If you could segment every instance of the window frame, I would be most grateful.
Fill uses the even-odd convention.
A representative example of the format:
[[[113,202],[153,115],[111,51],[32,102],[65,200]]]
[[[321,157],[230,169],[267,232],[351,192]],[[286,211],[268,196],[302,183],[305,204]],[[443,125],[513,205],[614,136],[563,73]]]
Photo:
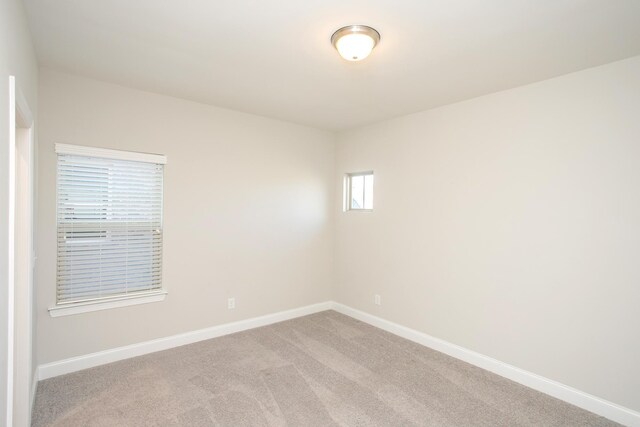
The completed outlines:
[[[363,177],[370,176],[374,177],[374,170],[368,170],[360,172],[348,173],[344,174],[343,189],[343,212],[347,212],[351,211],[356,212],[373,212],[373,208],[354,208],[351,206],[352,196],[352,178],[361,176]],[[363,192],[363,206],[365,201],[364,197],[365,195]]]
[[[55,285],[55,303],[48,310],[51,317],[63,316],[127,306],[163,301],[167,294],[166,286],[163,280],[160,281],[160,288],[149,291],[129,294],[114,294],[113,296],[101,297],[79,301],[63,302],[58,302],[58,281],[56,276]],[[64,144],[55,144],[56,160],[56,171],[58,171],[58,155],[71,155],[89,157],[104,160],[108,159],[141,162],[163,165],[162,180],[164,182],[164,166],[167,162],[166,156],[158,154],[143,153]],[[56,178],[56,207],[55,212],[56,234],[59,227],[58,213],[59,193]],[[160,197],[161,203],[160,207],[161,225],[164,207],[164,189]],[[56,249],[56,265],[58,262],[59,253]],[[161,270],[163,270],[162,255],[160,257]]]

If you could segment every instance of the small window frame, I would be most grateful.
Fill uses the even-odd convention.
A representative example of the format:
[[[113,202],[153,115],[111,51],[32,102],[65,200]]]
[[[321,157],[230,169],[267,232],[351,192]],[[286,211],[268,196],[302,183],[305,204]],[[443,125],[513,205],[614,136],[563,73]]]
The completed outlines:
[[[348,173],[344,174],[343,189],[343,212],[353,211],[356,212],[372,212],[374,208],[354,208],[351,203],[352,199],[352,179],[355,177],[359,177],[374,176],[374,170],[368,170],[360,172]],[[366,205],[364,197],[366,196],[363,193],[363,205],[367,206]]]

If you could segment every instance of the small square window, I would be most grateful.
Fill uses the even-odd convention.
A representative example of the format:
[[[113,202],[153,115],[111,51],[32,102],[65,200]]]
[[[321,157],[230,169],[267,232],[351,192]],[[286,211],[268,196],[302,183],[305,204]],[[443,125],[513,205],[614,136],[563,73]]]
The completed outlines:
[[[353,173],[347,174],[345,177],[344,194],[344,203],[343,210],[373,210],[373,184],[374,178],[372,170],[367,172]]]

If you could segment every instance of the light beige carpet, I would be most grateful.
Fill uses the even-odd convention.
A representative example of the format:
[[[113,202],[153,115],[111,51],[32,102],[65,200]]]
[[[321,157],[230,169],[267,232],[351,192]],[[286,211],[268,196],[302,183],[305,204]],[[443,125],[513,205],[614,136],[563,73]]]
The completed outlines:
[[[611,426],[615,423],[465,363],[380,330],[333,311],[328,311],[273,325],[102,366],[42,381],[38,386],[33,421],[34,426],[403,426]]]

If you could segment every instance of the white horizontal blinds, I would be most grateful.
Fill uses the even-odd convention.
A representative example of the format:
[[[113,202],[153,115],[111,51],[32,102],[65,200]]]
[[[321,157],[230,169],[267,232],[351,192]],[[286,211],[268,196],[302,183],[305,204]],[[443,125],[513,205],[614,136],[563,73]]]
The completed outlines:
[[[163,164],[70,154],[58,151],[57,197],[57,232],[58,254],[57,281],[57,304],[79,302],[161,290],[163,171]]]

